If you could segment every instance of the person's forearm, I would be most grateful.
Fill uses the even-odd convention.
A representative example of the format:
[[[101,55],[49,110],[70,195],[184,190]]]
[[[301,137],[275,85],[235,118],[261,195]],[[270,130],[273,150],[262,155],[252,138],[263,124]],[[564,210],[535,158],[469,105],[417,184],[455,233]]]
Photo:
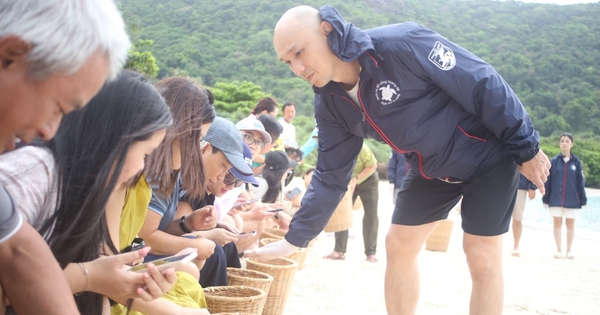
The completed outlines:
[[[365,168],[354,177],[358,177],[357,180],[358,181],[359,181],[363,180],[369,176],[376,170],[377,166],[377,164],[374,164],[370,166]]]
[[[21,315],[34,314],[63,315],[80,314],[74,301],[70,287],[60,267],[43,238],[28,224],[24,223],[20,230],[12,237],[0,245],[0,282],[5,293],[16,313]]]

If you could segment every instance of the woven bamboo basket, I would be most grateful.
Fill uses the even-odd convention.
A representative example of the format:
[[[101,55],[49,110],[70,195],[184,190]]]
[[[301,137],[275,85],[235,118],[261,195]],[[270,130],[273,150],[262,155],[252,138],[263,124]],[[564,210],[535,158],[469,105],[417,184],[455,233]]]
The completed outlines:
[[[302,259],[302,257],[305,253],[307,249],[305,248],[298,248],[298,250],[294,253],[285,257],[294,260],[298,265],[298,270],[300,270],[300,263]],[[264,238],[259,241],[259,246],[261,247],[274,242],[279,241],[279,239],[273,238]]]
[[[273,276],[274,279],[271,285],[262,314],[263,315],[279,315],[283,314],[289,291],[293,281],[297,268],[297,263],[291,259],[285,258],[275,258],[268,260],[260,260],[246,259],[247,269],[259,271],[267,273]]]
[[[270,275],[266,273],[254,270],[228,267],[227,269],[228,279],[228,285],[233,286],[247,286],[256,288],[262,290],[268,294],[271,284],[274,278]]]
[[[325,232],[335,232],[347,230],[351,227],[353,223],[352,202],[352,191],[348,190],[338,205],[336,209],[332,215],[324,229]]]
[[[209,313],[230,312],[238,312],[254,314],[260,314],[259,311],[264,307],[266,300],[266,293],[262,290],[247,286],[217,286],[213,287],[204,288],[204,292]]]
[[[274,238],[280,240],[285,236],[286,232],[287,231],[280,230],[276,228],[265,228],[264,230],[259,237],[259,241],[260,240],[264,238]]]
[[[426,242],[426,249],[432,251],[440,251],[444,252],[447,251],[453,226],[453,221],[447,219],[445,220],[441,220],[429,237]]]

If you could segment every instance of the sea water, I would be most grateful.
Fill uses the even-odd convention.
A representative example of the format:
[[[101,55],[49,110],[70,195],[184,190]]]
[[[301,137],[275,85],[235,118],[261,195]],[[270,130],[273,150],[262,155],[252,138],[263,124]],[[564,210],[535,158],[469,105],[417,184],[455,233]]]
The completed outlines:
[[[600,194],[596,191],[588,191],[587,196],[587,200],[588,210],[582,209],[575,221],[576,237],[583,237],[600,241]],[[531,200],[527,199],[523,220],[523,224],[527,226],[531,226],[536,228],[552,230],[553,228],[553,220],[548,210],[543,207],[542,197],[538,190],[535,198]],[[566,229],[563,225],[563,231]]]

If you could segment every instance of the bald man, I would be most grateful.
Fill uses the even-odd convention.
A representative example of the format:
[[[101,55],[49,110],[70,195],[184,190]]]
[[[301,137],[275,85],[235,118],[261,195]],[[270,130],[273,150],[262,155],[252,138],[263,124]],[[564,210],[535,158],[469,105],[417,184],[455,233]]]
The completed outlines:
[[[413,23],[394,24],[363,31],[346,22],[334,8],[326,5],[319,10],[301,5],[286,12],[275,27],[274,46],[279,57],[294,73],[310,82],[316,95],[314,107],[318,127],[319,151],[316,170],[308,190],[284,240],[250,252],[245,255],[282,256],[292,252],[297,247],[305,247],[323,228],[345,192],[364,138],[372,138],[388,144],[394,150],[405,155],[411,167],[398,194],[391,226],[386,239],[387,265],[385,280],[386,305],[389,314],[415,314],[419,295],[418,255],[431,232],[462,197],[462,227],[464,231],[463,245],[472,279],[471,314],[501,314],[503,301],[502,248],[502,234],[508,230],[518,182],[518,169],[540,188],[549,174],[549,159],[539,148],[539,138],[523,106],[509,86],[491,66],[474,55],[423,26]]]

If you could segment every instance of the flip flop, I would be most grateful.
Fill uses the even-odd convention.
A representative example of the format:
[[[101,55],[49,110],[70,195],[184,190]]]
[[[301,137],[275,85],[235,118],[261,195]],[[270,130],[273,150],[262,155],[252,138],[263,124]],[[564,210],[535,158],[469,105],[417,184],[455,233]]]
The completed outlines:
[[[513,249],[512,254],[512,256],[517,257],[521,257],[520,253],[518,249]]]
[[[561,252],[557,252],[553,257],[556,259],[560,259],[562,258],[562,254]]]
[[[378,260],[375,255],[367,255],[367,256],[366,260],[370,262],[374,262],[373,263],[378,261]]]
[[[572,259],[570,260],[574,259],[574,256],[569,252],[567,252],[565,256],[567,259]]]
[[[333,251],[332,253],[323,257],[323,258],[327,259],[336,260],[345,260],[345,254],[340,252]]]

